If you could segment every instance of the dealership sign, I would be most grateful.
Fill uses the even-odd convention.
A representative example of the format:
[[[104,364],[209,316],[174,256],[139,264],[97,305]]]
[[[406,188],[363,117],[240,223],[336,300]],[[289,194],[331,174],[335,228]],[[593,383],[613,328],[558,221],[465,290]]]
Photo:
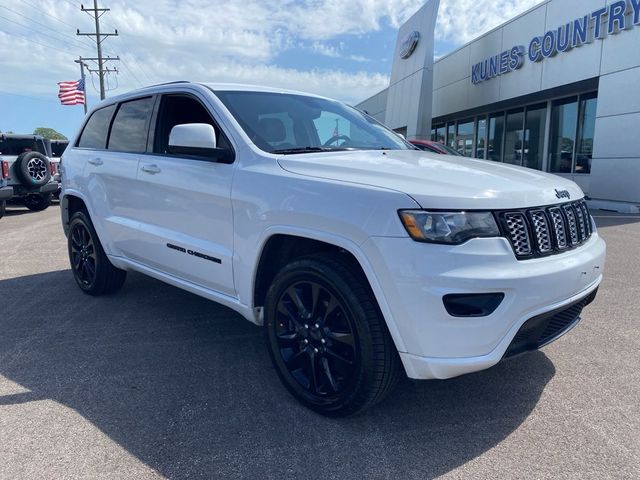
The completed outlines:
[[[478,84],[521,68],[527,58],[533,62],[540,62],[545,59],[592,42],[596,39],[604,39],[606,33],[611,35],[640,24],[640,0],[619,0],[580,18],[563,25],[556,30],[550,30],[542,36],[534,37],[529,43],[528,49],[524,46],[515,46],[509,50],[504,51],[472,66],[471,79],[473,84]]]

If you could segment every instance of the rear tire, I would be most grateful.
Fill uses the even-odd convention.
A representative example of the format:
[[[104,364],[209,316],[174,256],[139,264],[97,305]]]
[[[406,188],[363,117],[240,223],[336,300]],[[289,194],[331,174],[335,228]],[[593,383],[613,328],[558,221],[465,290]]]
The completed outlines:
[[[25,197],[24,202],[25,206],[32,211],[42,211],[46,209],[51,205],[51,201],[52,197],[51,194],[30,194]]]
[[[340,417],[358,413],[381,401],[392,389],[402,374],[400,358],[366,279],[359,269],[335,255],[316,255],[292,262],[277,275],[268,291],[265,303],[265,334],[272,361],[283,384],[296,399],[309,408],[325,416]]]
[[[6,200],[5,202],[4,200],[0,202],[0,218],[1,218],[5,215],[6,209]]]
[[[77,284],[83,292],[90,295],[97,296],[114,293],[121,288],[126,279],[126,271],[117,268],[111,263],[106,255],[91,221],[85,212],[81,211],[73,214],[70,220],[68,238],[68,249],[71,268]]]

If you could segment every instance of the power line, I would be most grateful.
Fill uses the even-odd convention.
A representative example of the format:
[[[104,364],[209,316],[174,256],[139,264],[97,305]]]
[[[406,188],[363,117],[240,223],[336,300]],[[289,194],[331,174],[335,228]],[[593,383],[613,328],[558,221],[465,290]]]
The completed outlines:
[[[29,21],[46,28],[54,32],[59,38],[55,37],[50,34],[40,31],[39,33],[50,37],[58,41],[67,42],[70,41],[62,37],[63,35],[68,37],[79,45],[81,45],[86,48],[87,45],[82,43],[76,38],[70,35],[62,33],[59,33],[48,25],[44,24],[25,15],[3,5],[2,6],[4,9]],[[28,26],[22,25],[23,27],[28,28]]]
[[[52,45],[39,42],[34,40],[30,37],[23,35],[10,32],[0,29],[4,33],[8,35],[14,36],[14,35],[27,41],[31,43],[36,44],[48,48],[53,49],[66,54],[74,54],[69,50],[65,50],[58,47]],[[18,23],[6,18],[7,17],[0,16],[0,19],[8,20],[9,22],[18,24]]]
[[[8,22],[16,25],[26,29],[30,29],[29,26],[6,17],[0,15],[0,19],[2,19]],[[61,42],[61,40],[49,34],[40,31],[40,34],[48,37],[58,42]],[[4,32],[10,35],[16,35],[21,36],[30,40],[32,38],[16,33],[16,34],[9,32]],[[49,46],[50,48],[54,48],[58,50],[62,50],[58,47]],[[39,42],[33,41],[34,44]],[[65,51],[70,52],[69,49]],[[66,42],[63,39],[62,42]]]
[[[19,0],[23,3],[31,7],[36,10],[40,13],[45,15],[60,23],[70,27],[74,30],[76,29],[76,26],[64,21],[59,18],[44,11],[39,7],[25,0]],[[74,40],[82,41],[82,44],[87,46],[92,47],[91,43],[88,41],[83,41],[86,39],[77,39],[72,36],[68,34],[69,38],[74,38]],[[52,27],[47,27],[50,28]]]

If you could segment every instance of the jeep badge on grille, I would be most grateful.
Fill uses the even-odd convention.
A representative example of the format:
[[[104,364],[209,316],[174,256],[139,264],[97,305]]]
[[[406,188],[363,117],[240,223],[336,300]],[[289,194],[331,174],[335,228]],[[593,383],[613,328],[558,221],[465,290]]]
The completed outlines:
[[[559,199],[565,198],[569,200],[571,198],[570,195],[569,191],[565,190],[556,190],[558,189],[555,190],[556,196]]]

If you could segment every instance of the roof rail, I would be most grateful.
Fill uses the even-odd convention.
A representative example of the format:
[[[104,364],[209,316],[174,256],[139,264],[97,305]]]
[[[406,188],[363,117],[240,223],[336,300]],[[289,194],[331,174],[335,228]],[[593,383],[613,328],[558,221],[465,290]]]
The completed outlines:
[[[161,86],[165,85],[178,84],[187,83],[191,83],[190,81],[186,80],[177,80],[179,81],[174,81],[161,83],[147,86],[141,88],[147,88]]]

